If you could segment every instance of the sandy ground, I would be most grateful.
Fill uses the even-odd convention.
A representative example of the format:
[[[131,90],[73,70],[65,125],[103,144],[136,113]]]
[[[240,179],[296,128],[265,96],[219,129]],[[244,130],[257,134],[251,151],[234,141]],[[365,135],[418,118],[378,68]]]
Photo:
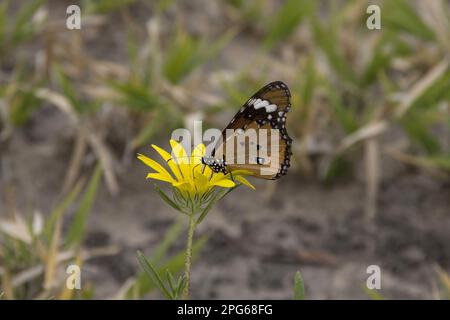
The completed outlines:
[[[388,298],[434,298],[436,293],[436,277],[434,266],[438,264],[445,269],[450,268],[450,196],[450,184],[416,171],[408,170],[389,159],[384,159],[385,166],[389,167],[382,181],[377,215],[372,223],[367,223],[363,214],[364,184],[356,177],[327,186],[301,176],[294,171],[276,182],[254,181],[258,191],[243,188],[231,194],[214,209],[200,227],[197,236],[205,234],[210,237],[192,269],[192,298],[262,298],[275,299],[291,297],[293,277],[296,270],[301,270],[305,281],[308,299],[351,299],[368,298],[362,288],[367,278],[366,269],[371,264],[380,265],[382,273],[382,294]],[[87,264],[87,279],[96,285],[96,297],[101,298],[112,297],[126,280],[139,270],[135,256],[136,249],[140,249],[150,255],[178,214],[165,205],[145,180],[146,168],[135,159],[120,177],[121,192],[118,196],[112,197],[103,186],[100,190],[89,220],[86,245],[92,247],[111,244],[121,247],[118,255],[94,259]],[[54,205],[69,160],[71,142],[55,134],[64,124],[64,118],[52,108],[44,108],[36,114],[31,124],[18,132],[2,151],[3,186],[8,185],[15,191],[17,203],[23,208],[31,204],[45,213]],[[185,240],[183,235],[176,247],[182,249]],[[51,124],[52,129],[42,130],[42,125]],[[93,168],[86,164],[86,173]],[[140,150],[150,155],[149,150]]]

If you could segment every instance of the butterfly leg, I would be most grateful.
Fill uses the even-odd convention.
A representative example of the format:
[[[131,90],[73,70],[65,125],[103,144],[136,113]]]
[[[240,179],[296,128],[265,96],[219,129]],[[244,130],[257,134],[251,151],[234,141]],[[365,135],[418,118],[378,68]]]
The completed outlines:
[[[197,167],[198,166],[203,164],[200,163],[196,165],[195,165],[192,170],[192,177],[194,177],[194,171]]]

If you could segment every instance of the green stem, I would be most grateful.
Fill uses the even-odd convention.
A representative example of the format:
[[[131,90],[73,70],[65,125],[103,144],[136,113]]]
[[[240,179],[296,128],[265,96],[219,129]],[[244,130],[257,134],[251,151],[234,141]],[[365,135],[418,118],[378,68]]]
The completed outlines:
[[[190,273],[192,254],[192,245],[195,227],[196,225],[195,220],[195,216],[194,212],[192,212],[189,217],[189,221],[188,236],[185,257],[185,274],[186,284],[183,293],[183,299],[185,300],[189,299],[190,277]]]

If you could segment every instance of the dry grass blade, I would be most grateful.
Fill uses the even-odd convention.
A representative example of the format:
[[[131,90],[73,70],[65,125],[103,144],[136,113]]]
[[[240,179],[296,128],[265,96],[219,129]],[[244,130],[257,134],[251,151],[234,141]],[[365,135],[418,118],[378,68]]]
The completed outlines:
[[[365,213],[367,220],[371,220],[375,217],[377,209],[377,202],[379,186],[380,176],[380,155],[379,142],[377,138],[369,138],[365,143],[365,150],[366,184],[366,198]]]
[[[106,184],[110,193],[113,195],[117,195],[120,191],[115,172],[113,160],[113,156],[107,147],[99,136],[94,132],[88,129],[88,138],[90,145],[97,156],[102,166],[104,172]]]
[[[14,293],[13,286],[11,278],[11,276],[7,270],[4,270],[2,274],[1,272],[2,288],[2,292],[7,299],[14,299]]]
[[[341,153],[352,146],[358,142],[377,136],[385,132],[388,128],[388,123],[382,120],[381,121],[373,122],[366,125],[357,130],[343,139],[337,149],[337,153]]]
[[[56,273],[57,263],[56,259],[58,255],[59,245],[61,238],[61,225],[62,223],[60,218],[55,225],[50,247],[47,253],[45,264],[45,272],[44,283],[43,287],[46,289],[50,289],[54,287],[58,283],[56,279]]]
[[[11,283],[13,288],[20,286],[29,281],[41,275],[45,272],[44,266],[41,263],[20,273],[13,277]],[[117,254],[119,252],[119,248],[116,246],[108,246],[106,247],[96,248],[88,250],[81,250],[81,257],[83,261],[85,261],[97,257],[113,255]],[[72,259],[76,256],[76,252],[72,250],[68,250],[59,253],[56,258],[55,261],[57,265],[63,263]]]
[[[15,215],[14,221],[6,220],[0,220],[0,231],[8,235],[13,238],[21,241],[27,244],[31,244],[32,241],[32,237],[25,221],[20,215]]]
[[[62,192],[64,194],[68,192],[72,188],[79,173],[81,168],[81,164],[83,160],[86,153],[87,145],[87,141],[86,130],[84,126],[80,126],[76,140],[73,152],[69,166],[63,183]]]
[[[69,117],[74,123],[78,123],[78,117],[70,101],[64,96],[58,93],[46,88],[37,89],[35,95],[39,98],[49,102],[59,108],[64,113],[69,116]]]
[[[437,178],[444,179],[448,176],[441,171],[437,169],[427,161],[409,154],[408,154],[389,146],[383,146],[383,152],[395,159],[408,165],[419,167],[424,169]]]
[[[449,66],[449,59],[445,58],[440,62],[436,65],[423,77],[417,82],[414,85],[402,98],[400,103],[395,113],[395,117],[401,117],[406,113],[413,103],[420,95],[424,93],[426,89],[430,87],[434,82],[448,70]]]
[[[438,265],[435,265],[434,269],[438,276],[439,281],[439,285],[435,287],[436,297],[438,299],[450,299],[450,276],[443,268]]]
[[[429,1],[428,2],[420,1],[417,3],[419,8],[418,13],[420,14],[437,36],[438,39],[441,43],[444,49],[450,54],[450,22],[448,16],[446,15],[448,6],[448,2],[445,4],[446,1],[438,0]]]

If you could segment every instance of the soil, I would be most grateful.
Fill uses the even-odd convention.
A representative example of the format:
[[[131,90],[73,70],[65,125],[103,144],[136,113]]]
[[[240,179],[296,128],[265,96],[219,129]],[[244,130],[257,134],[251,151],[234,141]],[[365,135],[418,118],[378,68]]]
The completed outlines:
[[[380,293],[387,298],[436,298],[437,277],[435,271],[436,264],[447,270],[450,266],[450,183],[438,180],[424,173],[407,169],[388,159],[384,159],[384,164],[395,168],[382,180],[377,213],[372,222],[364,218],[364,184],[357,177],[326,186],[315,181],[301,176],[293,170],[285,177],[275,182],[254,180],[256,191],[242,187],[239,192],[233,192],[216,207],[198,229],[196,236],[208,235],[209,239],[194,264],[192,272],[192,298],[251,299],[287,299],[292,297],[293,277],[296,270],[302,270],[308,299],[363,299],[368,297],[363,288],[367,278],[367,267],[374,264],[380,266],[382,277]],[[87,279],[95,284],[97,298],[113,297],[124,282],[139,271],[135,255],[138,249],[150,255],[177,216],[176,212],[165,205],[145,179],[146,168],[136,160],[120,176],[121,193],[117,196],[111,196],[105,187],[101,187],[89,220],[86,246],[116,245],[121,249],[117,255],[94,259],[87,263]],[[34,115],[34,119],[26,129],[19,129],[2,151],[3,171],[3,185],[12,187],[18,204],[24,209],[31,204],[45,213],[54,205],[70,158],[70,143],[54,134],[64,126],[65,119],[54,109],[44,108]],[[182,249],[185,240],[184,234],[175,247]],[[149,150],[140,151],[149,154]]]

